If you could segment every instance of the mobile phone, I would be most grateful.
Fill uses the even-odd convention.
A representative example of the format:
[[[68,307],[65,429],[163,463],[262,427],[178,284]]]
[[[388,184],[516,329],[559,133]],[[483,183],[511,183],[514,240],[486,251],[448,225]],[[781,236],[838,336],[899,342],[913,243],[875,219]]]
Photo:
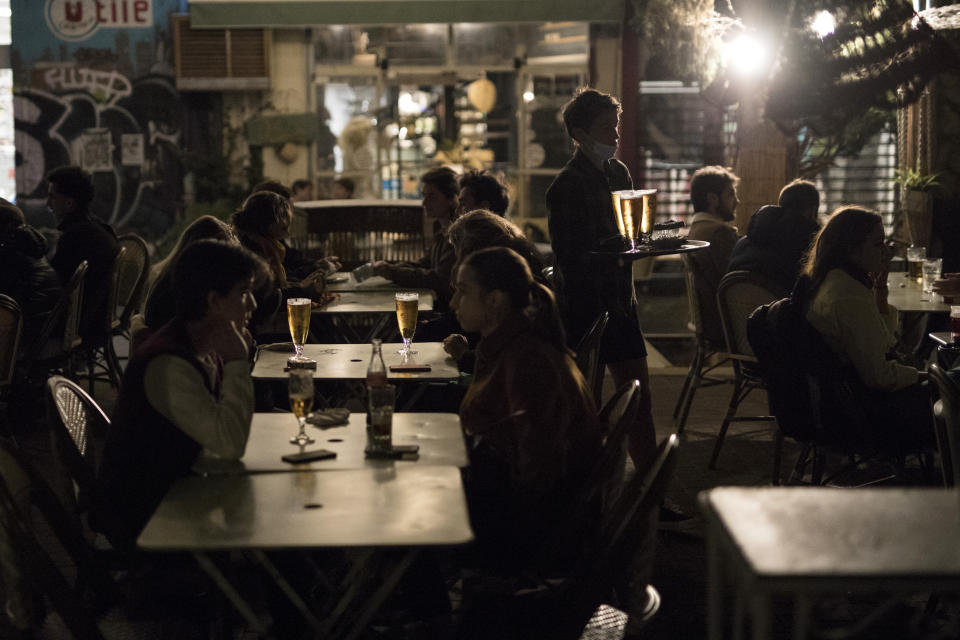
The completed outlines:
[[[393,372],[427,372],[431,371],[431,364],[415,364],[411,363],[409,364],[394,364],[389,366],[389,370]]]
[[[319,449],[319,450],[299,452],[301,453],[283,455],[281,459],[285,462],[293,464],[302,463],[312,461],[336,458],[336,452],[324,449]]]
[[[418,455],[419,445],[393,445],[390,450],[383,451],[366,449],[365,453],[367,457],[374,458],[399,459]]]

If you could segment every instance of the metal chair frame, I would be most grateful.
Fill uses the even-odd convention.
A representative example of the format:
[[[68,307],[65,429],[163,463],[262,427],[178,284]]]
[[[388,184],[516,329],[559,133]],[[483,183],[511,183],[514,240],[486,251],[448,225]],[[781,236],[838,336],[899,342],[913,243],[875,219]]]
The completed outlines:
[[[0,326],[3,330],[0,334],[3,339],[0,345],[0,390],[7,388],[12,382],[18,355],[23,326],[23,314],[18,302],[9,296],[0,293]]]
[[[673,412],[674,425],[679,435],[683,432],[696,390],[700,388],[732,383],[733,379],[725,377],[721,378],[709,376],[711,372],[728,362],[729,358],[725,345],[718,344],[705,337],[699,298],[695,287],[696,267],[685,253],[682,257],[684,263],[686,287],[689,307],[696,337],[696,351]],[[719,359],[713,364],[708,364],[709,360],[715,357]]]
[[[114,389],[119,389],[122,369],[113,344],[113,336],[121,330],[121,321],[117,311],[120,300],[120,276],[126,253],[126,248],[121,247],[115,257],[110,273],[110,283],[104,317],[97,336],[88,336],[85,350],[88,371],[86,375],[89,393],[93,394],[97,380],[107,381]]]
[[[771,415],[749,416],[738,416],[737,412],[740,404],[756,389],[765,389],[764,384],[756,369],[758,362],[747,338],[746,323],[748,315],[757,307],[779,299],[786,295],[777,284],[756,273],[748,271],[733,271],[723,276],[718,288],[717,301],[727,347],[726,351],[734,370],[733,390],[727,412],[719,430],[708,468],[714,469],[731,422],[773,422],[776,427],[775,417]],[[774,459],[772,480],[775,485],[780,483],[780,469],[783,437],[778,428],[776,428]],[[750,293],[747,308],[743,308],[742,299],[738,299],[738,292],[742,295]]]
[[[151,264],[149,253],[145,242],[140,236],[131,233],[118,236],[118,244],[120,248],[125,249],[124,260],[120,267],[117,303],[122,309],[118,315],[119,326],[114,331],[114,335],[123,335],[129,338],[130,321],[133,315],[142,305],[147,292],[146,287]],[[128,268],[139,264],[139,271],[134,275]]]
[[[938,429],[938,446],[941,456],[941,463],[946,486],[954,486],[960,478],[960,384],[948,377],[943,369],[938,364],[931,364],[928,370],[929,377],[936,387],[939,393],[939,401],[938,422],[942,422],[943,430]]]
[[[609,320],[609,312],[603,311],[595,320],[581,339],[575,350],[575,359],[578,367],[584,376],[598,406],[602,399],[602,389],[605,367],[600,358],[600,351],[604,333]]]
[[[82,261],[63,289],[61,295],[41,330],[32,343],[25,348],[21,358],[28,375],[32,376],[54,372],[61,372],[69,377],[74,376],[71,357],[82,345],[79,329],[85,277],[88,267],[88,261]],[[50,344],[54,344],[53,353],[47,353]],[[63,331],[58,340],[56,335],[57,331]]]

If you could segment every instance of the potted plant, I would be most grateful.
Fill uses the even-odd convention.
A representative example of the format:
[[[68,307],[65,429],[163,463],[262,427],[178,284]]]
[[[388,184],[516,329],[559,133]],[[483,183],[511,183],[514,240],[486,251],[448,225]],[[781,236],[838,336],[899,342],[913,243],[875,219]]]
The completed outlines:
[[[930,191],[939,185],[939,174],[926,174],[917,169],[908,169],[896,171],[893,181],[900,189],[900,195],[901,209],[905,215],[910,240],[913,245],[928,247],[930,240],[932,220],[932,200]]]

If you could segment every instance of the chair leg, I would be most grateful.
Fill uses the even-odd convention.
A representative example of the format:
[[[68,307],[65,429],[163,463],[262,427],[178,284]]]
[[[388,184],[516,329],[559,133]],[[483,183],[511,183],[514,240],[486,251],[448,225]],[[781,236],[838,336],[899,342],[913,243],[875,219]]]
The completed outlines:
[[[797,483],[802,480],[805,473],[805,469],[810,460],[812,447],[809,443],[805,443],[788,480],[788,484],[792,485]]]
[[[815,486],[820,486],[823,481],[823,476],[826,464],[826,455],[824,451],[819,449],[814,444],[813,449],[813,461],[811,475],[811,484]]]
[[[772,477],[772,484],[778,487],[781,483],[781,469],[783,449],[783,443],[784,439],[782,431],[775,424],[775,435]]]
[[[673,413],[674,424],[676,424],[687,394],[689,390],[694,373],[694,368],[696,360],[696,354],[694,360],[691,364],[690,369],[689,369],[677,400]]]
[[[94,392],[96,377],[96,348],[93,348],[87,351],[88,383],[88,393],[92,396],[94,396]]]
[[[688,379],[685,385],[685,393],[681,397],[682,400],[679,420],[675,420],[675,425],[678,435],[683,432],[696,390],[700,385],[702,377],[702,369],[705,358],[705,349],[699,344],[688,375]]]
[[[120,364],[119,359],[114,348],[112,336],[108,336],[104,351],[104,357],[109,378],[113,388],[119,390],[122,370]]]
[[[717,460],[730,424],[736,414],[740,402],[746,394],[741,397],[741,391],[743,386],[741,374],[736,370],[734,380],[734,386],[727,412],[718,434],[708,467],[715,470]]]

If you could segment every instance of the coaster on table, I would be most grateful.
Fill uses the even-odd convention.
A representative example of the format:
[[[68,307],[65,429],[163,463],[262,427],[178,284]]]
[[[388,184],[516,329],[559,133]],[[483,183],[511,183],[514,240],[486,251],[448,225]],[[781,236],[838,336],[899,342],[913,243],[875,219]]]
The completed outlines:
[[[320,428],[327,428],[340,425],[347,424],[349,420],[350,411],[346,408],[332,408],[313,412],[307,416],[307,422]]]

